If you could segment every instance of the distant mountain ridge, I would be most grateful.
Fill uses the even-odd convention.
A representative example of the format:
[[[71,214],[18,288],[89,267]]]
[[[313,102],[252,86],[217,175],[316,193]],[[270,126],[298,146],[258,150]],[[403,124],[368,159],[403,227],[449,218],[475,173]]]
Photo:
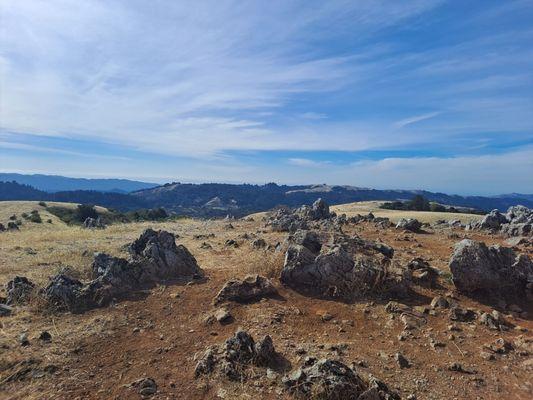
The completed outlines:
[[[32,186],[32,187],[45,192],[56,192],[80,190],[90,190],[104,192],[127,193],[157,186],[159,184],[123,179],[100,179],[76,178],[53,175],[35,174],[30,175],[14,173],[0,173],[0,181],[6,182],[10,182],[14,181],[20,184]]]
[[[241,216],[251,213],[268,210],[278,206],[294,207],[311,203],[320,197],[333,205],[359,201],[380,200],[407,200],[419,193],[431,201],[453,206],[469,207],[487,211],[494,209],[504,210],[518,203],[533,209],[533,195],[505,195],[489,197],[479,196],[462,196],[418,190],[381,190],[348,186],[322,185],[303,185],[293,186],[271,183],[263,185],[206,183],[207,184],[172,183],[136,191],[128,194],[85,190],[65,191],[50,193],[14,182],[0,182],[0,200],[32,200],[57,201],[93,204],[124,211],[136,209],[161,207],[179,214],[201,217],[216,217],[228,215]]]

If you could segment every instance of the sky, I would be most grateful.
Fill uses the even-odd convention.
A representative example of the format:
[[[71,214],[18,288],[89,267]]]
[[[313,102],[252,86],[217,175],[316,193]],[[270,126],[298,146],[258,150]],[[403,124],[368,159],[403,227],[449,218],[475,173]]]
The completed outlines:
[[[533,1],[345,0],[200,1],[126,0],[1,0],[0,5],[0,172],[41,173],[80,177],[117,177],[152,181],[315,184],[325,183],[389,189],[420,189],[461,194],[533,193]]]

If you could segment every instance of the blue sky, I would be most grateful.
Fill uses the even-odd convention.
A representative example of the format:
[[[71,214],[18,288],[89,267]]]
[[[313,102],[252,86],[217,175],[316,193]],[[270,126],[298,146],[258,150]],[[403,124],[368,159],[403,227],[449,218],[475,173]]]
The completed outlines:
[[[0,5],[0,171],[91,177],[122,177],[155,181],[326,183],[382,188],[424,189],[464,194],[533,193],[533,1],[525,1],[280,1],[198,1],[84,0],[4,0]]]

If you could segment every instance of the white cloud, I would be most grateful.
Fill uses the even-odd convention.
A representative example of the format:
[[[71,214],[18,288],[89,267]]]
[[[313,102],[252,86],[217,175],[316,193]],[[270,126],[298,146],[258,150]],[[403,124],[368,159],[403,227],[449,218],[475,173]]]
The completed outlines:
[[[326,2],[310,7],[299,1],[269,3],[251,2],[237,5],[231,1],[146,3],[125,1],[72,0],[23,1],[8,0],[2,3],[2,26],[0,64],[2,83],[0,128],[10,132],[95,140],[150,151],[170,154],[203,156],[227,150],[298,148],[305,125],[291,128],[270,126],[276,111],[298,94],[336,91],[350,84],[364,73],[359,62],[364,53],[348,55],[324,55],[322,48],[312,45],[313,40],[335,38],[340,35],[368,35],[434,7],[436,2],[420,0],[391,4],[373,1],[362,1],[355,4],[344,1]],[[302,115],[302,120],[322,120],[322,114],[311,110]],[[325,143],[321,136],[307,143],[308,148],[318,149]],[[341,136],[350,137],[352,131],[349,127]],[[348,147],[361,148],[359,142]]]
[[[409,118],[403,119],[394,123],[393,125],[398,128],[402,128],[409,125],[426,120],[430,119],[440,114],[440,112],[433,112],[425,114],[421,115],[415,116]]]
[[[329,164],[332,162],[326,161],[317,161],[309,159],[301,158],[288,158],[287,162],[292,165],[302,167],[321,167]]]

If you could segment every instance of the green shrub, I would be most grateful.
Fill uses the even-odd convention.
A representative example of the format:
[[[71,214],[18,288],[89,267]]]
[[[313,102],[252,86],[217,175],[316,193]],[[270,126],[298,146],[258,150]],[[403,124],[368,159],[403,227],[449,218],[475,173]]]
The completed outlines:
[[[34,212],[32,212],[28,219],[30,222],[37,223],[42,223],[42,220],[40,214],[36,211]]]
[[[37,204],[43,207],[47,207],[47,204],[43,201],[41,201]]]

